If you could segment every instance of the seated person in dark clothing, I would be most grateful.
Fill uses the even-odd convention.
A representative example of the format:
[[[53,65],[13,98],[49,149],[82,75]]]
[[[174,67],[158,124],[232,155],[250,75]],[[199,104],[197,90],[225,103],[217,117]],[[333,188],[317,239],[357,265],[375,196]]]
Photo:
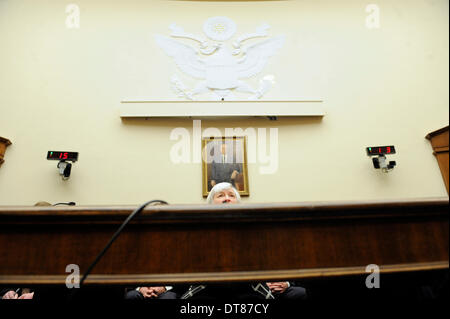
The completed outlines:
[[[171,286],[158,286],[154,287],[138,287],[135,289],[128,291],[125,296],[125,300],[133,300],[156,299],[177,299],[177,294],[173,291]]]
[[[214,157],[211,163],[211,179],[210,183],[212,188],[217,184],[222,182],[226,182],[231,184],[235,187],[236,180],[239,174],[243,172],[242,166],[242,162],[239,162],[237,158],[233,154],[228,151],[231,146],[227,146],[224,142],[221,146],[219,155]]]

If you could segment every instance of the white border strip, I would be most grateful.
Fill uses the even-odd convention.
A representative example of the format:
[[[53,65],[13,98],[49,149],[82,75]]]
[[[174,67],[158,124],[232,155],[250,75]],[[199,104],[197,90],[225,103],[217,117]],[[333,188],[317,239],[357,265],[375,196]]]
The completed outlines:
[[[162,101],[140,100],[121,100],[120,117],[182,117],[197,116],[206,117],[211,116],[218,117],[251,116],[324,116],[323,104],[323,100],[282,101]]]

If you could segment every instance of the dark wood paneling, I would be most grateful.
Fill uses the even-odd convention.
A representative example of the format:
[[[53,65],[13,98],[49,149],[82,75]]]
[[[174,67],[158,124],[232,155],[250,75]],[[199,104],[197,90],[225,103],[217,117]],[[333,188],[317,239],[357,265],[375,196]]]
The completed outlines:
[[[215,278],[204,274],[219,273],[228,273],[232,275],[221,280],[246,280],[257,278],[308,277],[331,268],[344,273],[356,268],[363,272],[366,265],[377,264],[381,266],[396,267],[401,271],[415,266],[437,268],[448,267],[448,200],[430,199],[428,200],[352,203],[347,202],[325,203],[296,203],[222,206],[194,205],[152,206],[128,226],[92,272],[91,283],[105,283],[126,278],[147,278],[148,282],[156,280],[171,282],[177,277],[197,281],[207,278],[211,281]],[[0,283],[11,283],[12,278],[41,280],[55,276],[63,283],[67,264],[79,264],[82,273],[106,244],[119,225],[133,211],[131,207],[0,207]]]
[[[433,149],[433,153],[436,157],[448,194],[449,192],[449,128],[448,126],[433,132],[429,133],[426,137],[431,142]]]
[[[0,135],[0,167],[4,161],[4,155],[8,146],[12,144],[10,140],[2,137]]]

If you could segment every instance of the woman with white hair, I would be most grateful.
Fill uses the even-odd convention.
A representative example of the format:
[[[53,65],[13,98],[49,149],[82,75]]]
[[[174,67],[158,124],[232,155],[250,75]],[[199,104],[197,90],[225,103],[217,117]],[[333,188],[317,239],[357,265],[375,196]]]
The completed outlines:
[[[234,188],[232,184],[227,182],[223,182],[215,185],[211,190],[207,198],[207,204],[231,204],[240,203],[241,198],[238,191]]]

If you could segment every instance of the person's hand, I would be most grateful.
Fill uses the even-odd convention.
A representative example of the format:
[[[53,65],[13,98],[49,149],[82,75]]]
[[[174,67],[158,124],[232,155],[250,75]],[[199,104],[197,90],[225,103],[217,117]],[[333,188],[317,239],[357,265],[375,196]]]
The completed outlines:
[[[30,292],[32,293],[26,293],[21,295],[18,299],[33,299],[34,293],[35,292]]]
[[[267,286],[268,286],[272,293],[280,294],[285,292],[288,287],[288,283],[286,282],[266,282]]]
[[[2,299],[18,299],[18,294],[14,291],[10,290],[12,291],[9,291],[5,294],[3,295]]]
[[[166,291],[165,287],[141,287],[139,290],[144,297],[145,298],[156,298],[161,294]]]
[[[211,180],[211,185],[213,188],[216,184],[215,180]]]
[[[236,179],[236,178],[239,173],[239,172],[235,170],[232,172],[231,179]]]
[[[167,289],[163,286],[159,287],[153,287],[152,286],[153,290],[157,296],[158,296],[165,292],[166,290]]]

